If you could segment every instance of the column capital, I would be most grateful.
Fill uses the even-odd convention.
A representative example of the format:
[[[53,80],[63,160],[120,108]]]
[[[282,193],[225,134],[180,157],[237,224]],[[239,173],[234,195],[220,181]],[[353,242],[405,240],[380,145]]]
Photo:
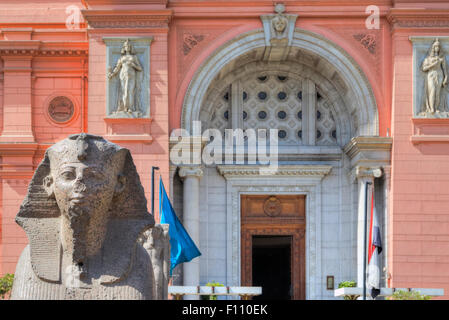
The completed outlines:
[[[203,168],[199,166],[181,166],[180,168],[179,166],[179,171],[178,173],[181,178],[191,177],[195,177],[200,178],[203,176]]]
[[[367,180],[373,180],[374,178],[378,178],[382,176],[383,172],[382,173],[382,168],[377,166],[357,166],[352,169],[352,170],[350,174],[353,180],[357,179],[358,180],[364,179]]]

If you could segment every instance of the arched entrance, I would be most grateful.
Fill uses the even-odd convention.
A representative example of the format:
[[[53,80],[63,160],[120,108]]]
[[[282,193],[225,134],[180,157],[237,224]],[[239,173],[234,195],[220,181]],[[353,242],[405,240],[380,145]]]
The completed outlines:
[[[295,298],[319,299],[332,296],[324,286],[325,275],[334,275],[337,280],[357,277],[358,244],[357,203],[359,196],[354,180],[347,174],[352,170],[350,160],[342,149],[354,136],[378,136],[378,117],[376,103],[370,86],[357,64],[339,47],[325,38],[307,31],[296,29],[288,55],[283,61],[267,61],[263,59],[265,47],[264,32],[259,30],[245,34],[223,46],[210,57],[197,72],[191,82],[184,100],[181,123],[183,128],[191,132],[194,121],[201,121],[203,130],[208,128],[225,129],[278,128],[279,148],[279,169],[272,176],[260,176],[257,165],[221,165],[203,166],[195,177],[200,180],[197,191],[184,189],[184,203],[190,199],[198,199],[198,238],[201,248],[205,250],[197,268],[199,282],[219,281],[228,285],[251,285],[246,273],[249,261],[257,261],[254,256],[245,257],[249,237],[257,236],[266,237],[265,241],[273,236],[291,237],[290,272],[296,272],[296,278],[291,276],[292,288],[299,290]],[[304,229],[295,228],[295,219],[285,219],[280,225],[268,216],[265,225],[247,225],[242,217],[242,203],[252,197],[263,199],[273,196],[278,198],[288,217],[288,200],[297,197],[304,199]],[[301,248],[297,248],[299,242],[304,244]]]

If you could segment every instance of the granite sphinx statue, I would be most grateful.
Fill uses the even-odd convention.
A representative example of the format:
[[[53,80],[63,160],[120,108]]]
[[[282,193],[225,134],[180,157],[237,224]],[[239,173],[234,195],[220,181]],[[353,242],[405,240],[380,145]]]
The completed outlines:
[[[156,290],[151,256],[138,240],[143,234],[154,226],[154,218],[147,210],[146,200],[141,182],[129,151],[98,136],[83,133],[70,136],[52,146],[47,150],[32,179],[26,196],[16,217],[16,222],[25,230],[30,243],[23,251],[18,262],[11,297],[13,299],[154,299]]]

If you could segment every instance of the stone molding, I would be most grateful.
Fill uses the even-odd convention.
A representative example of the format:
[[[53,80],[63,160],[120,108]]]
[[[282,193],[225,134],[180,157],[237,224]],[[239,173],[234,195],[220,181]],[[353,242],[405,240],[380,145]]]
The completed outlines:
[[[392,8],[388,14],[387,19],[394,29],[401,28],[445,28],[449,27],[449,9],[431,9],[409,8]]]
[[[192,177],[201,178],[203,175],[203,168],[199,166],[182,166],[180,167],[179,168],[178,174],[181,178]]]
[[[50,57],[79,56],[88,56],[88,42],[66,41],[68,42],[55,42],[35,40],[24,40],[20,41],[12,40],[0,40],[0,56],[4,57],[5,56],[9,57],[16,56],[46,56]]]
[[[359,136],[357,137],[353,137],[350,141],[344,148],[344,152],[352,159],[358,155],[361,152],[369,150],[376,151],[380,151],[391,150],[392,146],[392,137],[368,136]]]
[[[265,166],[251,165],[218,165],[217,169],[221,175],[227,179],[233,178],[258,177],[268,177],[272,176],[279,177],[284,177],[303,176],[320,178],[321,179],[328,174],[331,170],[333,166],[325,165],[282,165],[272,172],[272,174],[264,175],[261,174],[261,170]]]
[[[350,160],[350,167],[352,168],[349,174],[352,181],[358,178],[368,178],[372,179],[374,177],[379,178],[382,174],[381,168],[384,166],[390,165],[392,142],[392,137],[364,136],[359,136],[351,139],[351,141],[344,147],[344,151],[348,156]]]
[[[85,3],[90,6],[105,5],[166,5],[168,2],[168,0],[84,0]]]
[[[172,17],[172,10],[143,10],[139,11],[133,10],[81,10],[82,13],[90,28],[167,28],[167,30]]]

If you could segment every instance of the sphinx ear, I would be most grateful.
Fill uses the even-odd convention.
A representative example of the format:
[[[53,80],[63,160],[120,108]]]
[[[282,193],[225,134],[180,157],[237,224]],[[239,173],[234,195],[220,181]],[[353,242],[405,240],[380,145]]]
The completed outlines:
[[[43,186],[48,195],[49,198],[54,198],[54,181],[52,176],[50,174],[43,179]]]
[[[117,177],[117,184],[115,188],[115,193],[116,195],[119,194],[124,191],[124,190],[126,186],[126,176],[122,174],[119,174]]]

